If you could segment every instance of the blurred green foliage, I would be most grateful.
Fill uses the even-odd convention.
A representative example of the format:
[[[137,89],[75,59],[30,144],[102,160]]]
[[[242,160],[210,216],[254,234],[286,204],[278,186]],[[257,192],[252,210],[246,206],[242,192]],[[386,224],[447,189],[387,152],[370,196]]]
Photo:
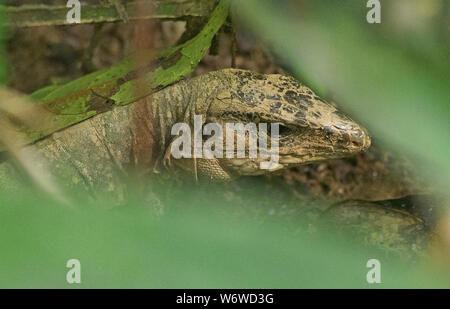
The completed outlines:
[[[0,83],[3,84],[6,80],[6,72],[5,57],[3,45],[4,45],[5,35],[5,30],[1,25],[0,28]],[[4,13],[0,11],[0,20],[4,20],[6,17]],[[0,5],[2,5],[4,0],[0,0]]]
[[[440,180],[444,190],[448,189],[450,182],[450,122],[450,84],[448,21],[450,16],[448,2],[439,0],[426,1],[381,1],[382,9],[381,24],[369,24],[366,20],[366,1],[345,0],[341,1],[322,0],[318,1],[286,1],[234,1],[235,11],[240,17],[241,22],[268,44],[287,64],[293,72],[323,95],[330,96],[371,130],[372,135],[404,152],[421,159],[417,164],[431,181]]]
[[[29,193],[7,198],[3,194],[0,204],[0,287],[43,288],[222,288],[346,288],[450,287],[447,278],[429,266],[425,268],[419,265],[412,266],[374,250],[363,250],[347,240],[327,234],[287,233],[283,222],[272,222],[262,225],[247,216],[233,217],[208,211],[214,201],[195,206],[196,211],[178,210],[157,218],[144,210],[144,202],[133,202],[142,209],[131,211],[127,208],[106,212],[99,210],[99,201],[84,205],[83,209],[71,210],[40,194],[33,195]],[[366,282],[367,260],[375,257],[380,260],[382,267],[382,285],[370,285]],[[69,285],[66,281],[66,262],[72,258],[80,259],[82,284]],[[189,204],[178,199],[177,203],[189,208]]]

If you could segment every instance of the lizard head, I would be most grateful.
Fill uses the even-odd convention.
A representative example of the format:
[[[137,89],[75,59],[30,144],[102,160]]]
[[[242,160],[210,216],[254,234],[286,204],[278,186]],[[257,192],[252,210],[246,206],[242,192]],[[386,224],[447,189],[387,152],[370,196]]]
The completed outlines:
[[[215,97],[209,106],[206,116],[205,124],[210,123],[217,123],[223,127],[223,158],[207,159],[197,159],[197,167],[200,173],[211,178],[231,178],[243,175],[259,175],[299,165],[330,159],[341,158],[363,152],[369,147],[371,142],[366,130],[361,126],[339,111],[335,106],[324,101],[311,90],[291,77],[276,74],[264,75],[236,69],[227,69],[223,74],[228,74],[231,81],[230,87]],[[269,160],[261,158],[259,149],[257,158],[249,158],[249,131],[235,132],[238,141],[239,135],[245,140],[245,158],[237,158],[235,149],[233,158],[226,158],[226,124],[231,124],[241,123],[245,126],[253,122],[259,129],[259,124],[267,123],[267,145],[266,149],[270,149],[272,139],[277,137],[271,137],[271,124],[278,123],[279,127],[278,150],[279,158],[269,169],[261,169],[260,162]]]

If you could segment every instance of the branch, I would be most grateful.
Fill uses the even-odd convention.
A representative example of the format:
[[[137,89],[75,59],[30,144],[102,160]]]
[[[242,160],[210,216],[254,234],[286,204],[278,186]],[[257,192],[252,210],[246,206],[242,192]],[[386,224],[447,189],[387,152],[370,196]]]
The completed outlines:
[[[209,16],[214,6],[214,1],[204,0],[187,0],[182,2],[158,1],[149,1],[139,0],[124,4],[127,15],[130,20],[158,18],[159,19],[182,19],[188,16],[200,17],[201,16]],[[24,27],[65,25],[69,24],[66,18],[67,13],[70,9],[65,6],[59,5],[24,5],[19,7],[5,6],[0,6],[0,15],[4,14],[8,17],[1,22],[4,26]],[[93,23],[112,22],[123,21],[113,4],[105,5],[95,5],[82,3],[81,10],[81,24]]]
[[[25,141],[15,138],[19,144],[26,144],[26,141],[32,142],[39,140],[55,132],[110,110],[116,106],[123,106],[139,100],[180,80],[192,72],[207,52],[213,38],[225,22],[229,11],[229,0],[220,0],[203,29],[193,38],[182,44],[158,51],[142,50],[131,55],[112,67],[89,74],[63,85],[57,86],[48,86],[29,95],[39,108],[12,110],[8,119],[32,119],[34,125],[29,124],[21,127],[19,131],[26,137]],[[6,149],[0,144],[0,152]],[[3,128],[1,121],[0,116],[0,128]],[[39,109],[40,115],[36,117]]]

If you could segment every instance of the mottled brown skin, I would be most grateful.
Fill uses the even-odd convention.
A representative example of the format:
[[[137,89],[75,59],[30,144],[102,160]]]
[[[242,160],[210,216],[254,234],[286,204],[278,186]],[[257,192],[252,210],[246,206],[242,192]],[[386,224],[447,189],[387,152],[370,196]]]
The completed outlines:
[[[36,165],[45,166],[58,180],[59,185],[87,193],[95,198],[99,197],[113,205],[121,204],[131,193],[126,181],[132,169],[146,176],[158,171],[164,173],[164,165],[168,168],[181,169],[201,178],[220,180],[228,180],[244,175],[256,175],[270,173],[302,164],[354,155],[365,151],[370,145],[370,139],[365,129],[343,114],[333,105],[326,102],[316,95],[308,88],[291,77],[279,75],[264,75],[236,69],[225,69],[182,81],[129,105],[112,109],[50,136],[30,146],[25,147],[24,151],[37,153],[42,160],[36,160]],[[179,121],[193,125],[193,115],[202,115],[204,124],[214,122],[221,124],[239,122],[246,124],[250,122],[280,123],[280,133],[279,164],[271,170],[260,170],[259,159],[225,159],[182,159],[178,160],[171,158],[170,146],[175,137],[171,135],[172,126]],[[337,220],[337,224],[357,229],[351,232],[368,238],[368,243],[406,251],[419,251],[426,246],[427,239],[422,221],[407,213],[373,204],[361,203],[357,204],[343,204],[332,208],[328,213]],[[0,162],[0,188],[10,188],[19,183],[15,167],[10,161]]]
[[[208,97],[209,101],[205,112],[200,113],[206,117],[205,123],[214,122],[221,124],[224,129],[226,123],[240,122],[246,124],[250,122],[257,123],[280,123],[279,164],[271,170],[260,170],[260,159],[249,159],[248,155],[242,159],[197,159],[197,168],[201,176],[205,176],[213,179],[228,179],[243,175],[257,175],[268,173],[298,165],[324,160],[350,156],[365,151],[370,145],[370,139],[365,129],[336,109],[334,105],[329,104],[316,95],[307,87],[301,84],[291,77],[276,74],[270,75],[259,74],[248,71],[233,69],[228,69],[210,73],[210,81],[207,87],[218,87],[213,96]],[[194,172],[194,165],[191,159],[180,160],[177,165]],[[270,135],[268,144],[270,146]]]
[[[105,192],[113,197],[119,195],[118,200],[125,196],[124,177],[128,177],[130,170],[137,170],[141,173],[157,172],[164,165],[169,168],[179,167],[201,177],[216,179],[229,179],[243,175],[257,175],[312,162],[353,155],[366,150],[371,143],[365,129],[338,111],[336,107],[323,101],[308,88],[291,77],[276,75],[263,75],[236,69],[224,69],[179,82],[139,101],[123,107],[118,107],[58,132],[32,145],[25,147],[23,151],[33,151],[45,160],[40,160],[64,187],[79,188],[90,193]],[[199,159],[185,159],[175,160],[170,158],[170,143],[176,138],[170,134],[172,126],[178,122],[193,123],[193,115],[202,115],[205,122],[217,122],[223,124],[229,122],[254,122],[281,123],[280,156],[279,165],[271,170],[260,170],[258,159]],[[10,160],[0,163],[0,186],[11,186],[15,171]]]
[[[396,256],[411,259],[424,255],[431,237],[433,236],[427,228],[425,221],[419,217],[405,210],[391,207],[385,205],[384,201],[377,202],[359,201],[348,201],[331,206],[324,214],[323,217],[332,228],[336,231],[348,233],[355,239],[366,245],[377,247]]]

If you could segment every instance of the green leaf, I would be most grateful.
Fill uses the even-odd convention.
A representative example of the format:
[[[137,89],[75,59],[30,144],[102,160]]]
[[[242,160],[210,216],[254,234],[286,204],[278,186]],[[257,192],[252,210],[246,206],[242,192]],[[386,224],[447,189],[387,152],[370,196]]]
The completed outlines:
[[[110,68],[95,72],[61,86],[50,86],[35,92],[30,96],[44,109],[54,115],[50,119],[46,119],[39,128],[29,128],[26,133],[31,143],[56,131],[77,123],[103,112],[110,110],[115,106],[126,105],[180,80],[193,71],[206,53],[213,38],[226,20],[229,5],[227,0],[221,0],[212,13],[208,22],[198,35],[183,44],[160,51],[142,51],[127,58]]]

